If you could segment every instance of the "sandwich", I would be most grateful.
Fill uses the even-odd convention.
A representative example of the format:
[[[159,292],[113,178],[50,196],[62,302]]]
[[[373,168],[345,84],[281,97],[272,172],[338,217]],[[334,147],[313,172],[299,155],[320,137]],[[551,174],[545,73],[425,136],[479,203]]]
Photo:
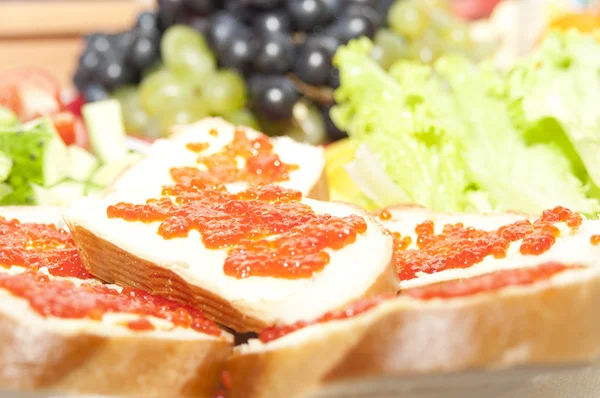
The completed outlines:
[[[199,308],[212,320],[237,332],[257,332],[274,324],[310,318],[337,308],[362,297],[396,291],[398,282],[392,257],[392,237],[386,233],[375,217],[353,205],[302,198],[301,192],[274,185],[253,186],[233,194],[224,187],[206,186],[204,179],[192,180],[162,189],[162,196],[152,197],[134,191],[116,192],[102,199],[82,198],[66,208],[63,215],[79,248],[84,266],[94,275],[107,282],[137,288]]]
[[[328,189],[325,171],[324,148],[298,142],[288,137],[278,137],[270,138],[263,134],[247,127],[235,126],[219,118],[207,118],[193,124],[177,127],[170,138],[156,141],[142,160],[128,168],[112,185],[108,192],[139,190],[151,195],[158,195],[164,186],[183,182],[192,178],[202,178],[205,183],[225,184],[229,191],[237,192],[257,184],[275,184],[300,191],[305,197],[321,200],[328,200]]]
[[[233,337],[223,331],[196,309],[155,296],[140,290],[104,284],[94,277],[82,266],[75,244],[68,231],[60,228],[60,210],[55,208],[7,208],[0,211],[0,298],[0,389],[27,391],[53,390],[76,394],[99,394],[121,396],[165,397],[174,396],[214,397],[220,387],[219,377],[233,342]]]
[[[436,213],[417,207],[399,206],[378,212],[380,220],[394,240],[394,255],[399,277],[398,293],[381,295],[356,301],[347,307],[295,322],[275,325],[262,331],[257,338],[235,348],[227,367],[229,397],[304,397],[354,391],[359,396],[393,396],[403,393],[421,377],[426,377],[429,387],[445,375],[450,375],[445,380],[461,380],[460,375],[483,370],[530,369],[556,365],[585,364],[598,359],[600,352],[600,318],[596,310],[600,303],[600,222],[586,220],[580,215],[559,207],[547,211],[535,220],[520,214],[469,215]]]

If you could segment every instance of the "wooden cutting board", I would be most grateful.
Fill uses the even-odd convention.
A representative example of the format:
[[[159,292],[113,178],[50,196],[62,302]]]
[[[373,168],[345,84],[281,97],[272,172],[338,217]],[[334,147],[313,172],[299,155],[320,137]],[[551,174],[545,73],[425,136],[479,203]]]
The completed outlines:
[[[151,0],[9,0],[0,2],[0,65],[0,73],[15,68],[30,66],[43,67],[57,77],[63,87],[71,86],[71,78],[75,70],[78,58],[83,46],[83,35],[95,32],[116,32],[128,29],[135,23],[136,16],[141,10],[152,8],[155,2]]]

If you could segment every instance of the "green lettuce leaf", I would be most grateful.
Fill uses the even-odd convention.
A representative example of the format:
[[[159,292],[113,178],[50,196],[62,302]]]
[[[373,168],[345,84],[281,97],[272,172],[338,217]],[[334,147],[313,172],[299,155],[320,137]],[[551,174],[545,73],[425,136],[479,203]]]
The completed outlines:
[[[346,130],[359,147],[355,161],[347,167],[349,173],[367,197],[380,207],[396,203],[419,203],[437,210],[447,210],[462,209],[465,205],[465,191],[468,185],[458,143],[439,126],[430,107],[415,97],[408,96],[399,84],[368,56],[371,44],[367,39],[351,42],[346,48],[339,50],[335,61],[339,66],[343,84],[336,92],[336,99],[339,105],[332,111],[332,116],[337,124]]]
[[[509,77],[508,92],[513,108],[513,116],[518,124],[526,131],[529,139],[543,143],[556,145],[571,162],[576,173],[580,179],[589,180],[595,185],[600,187],[600,45],[590,36],[571,31],[566,33],[552,32],[539,48],[511,70]]]
[[[487,62],[476,66],[464,58],[456,56],[442,58],[432,67],[405,61],[393,65],[388,73],[378,67],[368,56],[370,41],[363,39],[352,43],[338,51],[335,62],[340,70],[341,86],[336,92],[337,105],[332,114],[339,127],[346,129],[352,141],[365,148],[357,153],[356,160],[348,168],[349,173],[366,196],[381,206],[401,202],[414,202],[438,210],[460,211],[519,210],[534,214],[559,204],[587,214],[594,214],[600,207],[597,200],[590,197],[576,166],[560,141],[535,140],[525,134],[523,125],[534,131],[526,120],[518,124],[519,104],[511,96],[506,77]]]

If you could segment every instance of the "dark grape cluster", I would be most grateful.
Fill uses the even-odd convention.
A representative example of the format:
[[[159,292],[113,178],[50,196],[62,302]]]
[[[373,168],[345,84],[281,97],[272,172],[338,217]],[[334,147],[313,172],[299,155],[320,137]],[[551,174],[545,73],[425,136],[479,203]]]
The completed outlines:
[[[74,82],[76,86],[83,94],[86,100],[91,102],[108,97],[109,92],[124,85],[138,82],[143,71],[157,63],[160,58],[160,44],[161,32],[156,14],[151,12],[143,12],[139,15],[136,25],[130,30],[115,34],[91,34],[85,38],[86,44],[83,52],[80,57],[78,67],[74,76]]]
[[[328,110],[332,104],[332,88],[339,86],[339,74],[332,64],[332,59],[338,47],[359,36],[374,37],[377,30],[385,25],[387,12],[394,0],[159,0],[156,14],[148,12],[142,13],[135,28],[117,35],[91,35],[74,80],[78,88],[84,92],[86,99],[92,101],[123,85],[136,83],[144,72],[155,65],[163,52],[163,63],[177,65],[177,60],[169,60],[168,50],[176,46],[160,42],[162,33],[173,25],[187,25],[202,34],[220,68],[231,69],[244,78],[248,89],[250,109],[262,120],[274,125],[293,116],[295,105],[303,98],[311,103],[328,128],[331,139],[342,135],[331,122]],[[198,62],[194,65],[193,72],[201,71]],[[307,91],[314,93],[325,92],[325,95],[309,95]],[[215,68],[207,64],[207,71]],[[191,75],[189,70],[181,73]],[[203,73],[199,78],[207,79]]]

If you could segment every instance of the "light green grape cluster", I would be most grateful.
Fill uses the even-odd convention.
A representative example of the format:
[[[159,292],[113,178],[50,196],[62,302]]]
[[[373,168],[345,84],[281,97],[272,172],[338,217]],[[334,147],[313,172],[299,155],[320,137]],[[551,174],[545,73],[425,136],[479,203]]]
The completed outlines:
[[[167,135],[172,125],[191,123],[211,115],[223,117],[231,122],[257,127],[257,122],[252,113],[246,109],[247,95],[244,78],[231,70],[218,69],[216,60],[202,35],[190,27],[179,25],[171,26],[164,34],[161,41],[162,65],[154,69],[145,76],[139,86],[125,86],[112,94],[122,105],[125,125],[128,132],[149,136],[158,137]]]
[[[468,23],[461,20],[452,13],[448,0],[397,0],[390,9],[387,18],[389,29],[382,29],[376,34],[372,56],[379,62],[381,66],[387,69],[398,59],[413,59],[421,62],[430,63],[443,54],[456,53],[476,58],[484,55],[476,42],[472,39]]]

